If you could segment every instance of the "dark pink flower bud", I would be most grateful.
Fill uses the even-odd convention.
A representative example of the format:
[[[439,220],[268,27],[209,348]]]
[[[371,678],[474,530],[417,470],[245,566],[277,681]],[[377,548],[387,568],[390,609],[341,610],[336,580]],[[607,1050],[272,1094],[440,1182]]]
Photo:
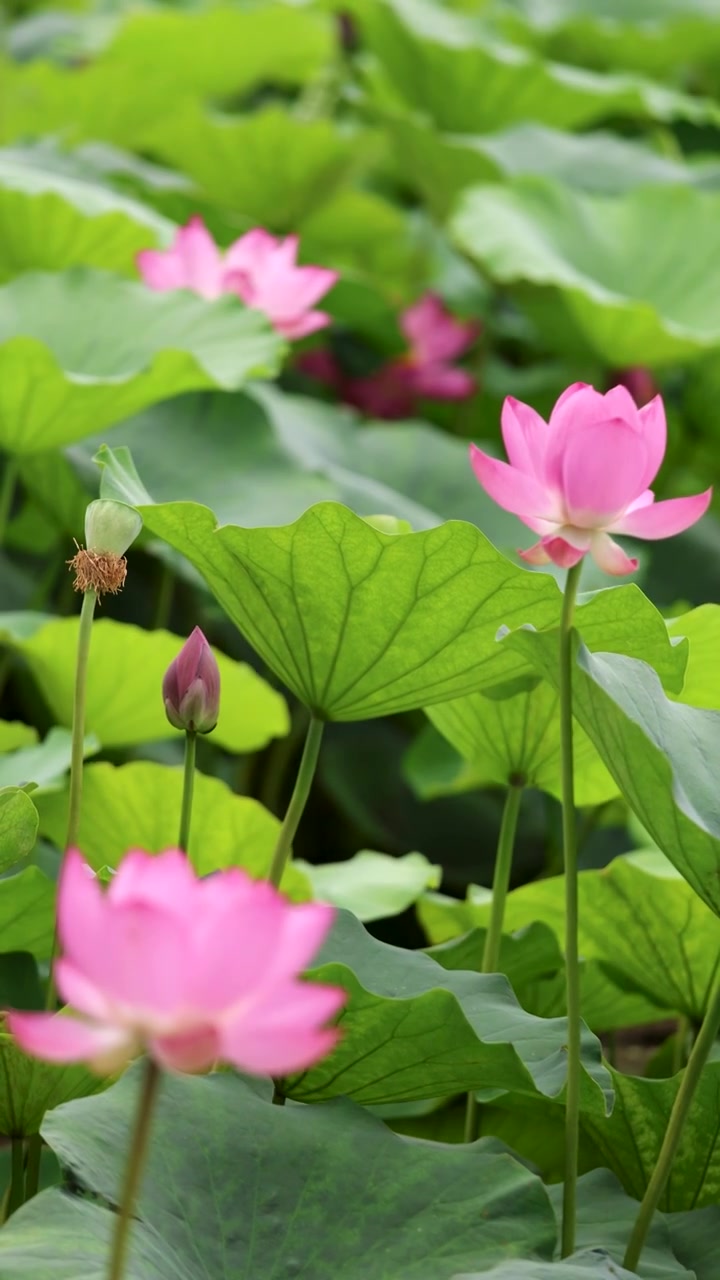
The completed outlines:
[[[167,718],[174,727],[180,730],[208,733],[215,728],[219,712],[220,676],[217,662],[203,633],[199,627],[195,628],[176,658],[170,665],[163,679],[163,697]]]

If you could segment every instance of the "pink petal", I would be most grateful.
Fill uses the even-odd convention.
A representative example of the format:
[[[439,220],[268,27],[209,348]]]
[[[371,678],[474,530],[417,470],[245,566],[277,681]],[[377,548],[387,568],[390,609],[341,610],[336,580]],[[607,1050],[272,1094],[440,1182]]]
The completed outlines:
[[[107,891],[108,900],[112,907],[145,905],[175,914],[184,920],[192,917],[199,882],[186,855],[175,849],[156,854],[150,854],[140,850],[131,850],[122,859]]]
[[[616,576],[628,574],[634,572],[638,566],[637,559],[628,557],[621,547],[606,533],[596,533],[593,538],[591,551],[593,559],[604,572]]]
[[[665,412],[662,397],[658,395],[646,405],[638,411],[638,420],[640,424],[648,456],[647,468],[643,480],[643,487],[649,486],[653,481],[659,469],[665,454],[667,439],[667,429]]]
[[[536,566],[545,566],[551,562],[550,556],[545,548],[543,540],[542,540],[525,549],[519,549],[518,553],[523,560],[527,563]]]
[[[441,299],[433,293],[428,293],[411,307],[404,311],[400,319],[401,329],[408,342],[414,358],[418,364],[445,362],[461,355],[474,341],[481,328],[477,323],[461,323],[445,307]]]
[[[58,991],[63,1001],[80,1013],[101,1022],[112,1020],[112,1014],[104,993],[98,989],[94,982],[77,968],[67,957],[61,957],[54,964],[54,974]]]
[[[476,386],[475,379],[466,371],[437,363],[429,365],[415,367],[413,383],[418,396],[442,400],[457,400],[466,398],[474,393]]]
[[[503,403],[501,421],[503,439],[510,464],[517,469],[542,480],[543,476],[543,461],[546,441],[548,433],[548,425],[534,409],[509,395]]]
[[[75,945],[72,958],[82,975],[101,992],[122,1023],[157,1028],[184,1008],[194,959],[189,943],[191,920],[177,915],[170,906],[163,908],[142,903],[128,903],[113,907],[107,913],[104,932],[100,939],[95,938],[82,950]]]
[[[327,326],[331,321],[331,316],[327,313],[319,311],[310,311],[305,315],[292,320],[286,320],[276,319],[268,312],[269,317],[274,328],[283,336],[290,340],[297,340],[307,336]],[[264,310],[259,304],[257,309]]]
[[[528,517],[554,521],[558,519],[555,500],[552,494],[535,477],[487,455],[472,443],[470,449],[471,464],[478,480],[487,493],[500,507],[517,515],[523,520]]]
[[[125,1029],[111,1026],[88,1024],[69,1016],[46,1013],[30,1013],[10,1012],[8,1016],[9,1029],[25,1053],[50,1062],[65,1063],[84,1062],[99,1074],[110,1074],[124,1066],[137,1052],[137,1045]]]
[[[100,882],[92,873],[77,849],[69,849],[64,857],[59,878],[57,901],[57,920],[58,934],[63,952],[84,970],[87,962],[90,974],[93,969],[93,960],[97,950],[103,948],[106,931],[107,905],[104,891]]]
[[[312,962],[331,931],[336,915],[335,909],[327,903],[316,902],[295,905],[286,910],[281,933],[277,940],[272,962],[267,975],[267,980],[274,982],[278,980],[286,981],[304,972]]]
[[[222,290],[221,275],[221,255],[212,237],[205,227],[201,217],[193,216],[185,228],[180,228],[176,235],[174,245],[169,252],[181,262],[184,270],[184,284],[208,299],[219,296]]]
[[[553,419],[560,409],[573,397],[581,392],[591,391],[594,395],[598,395],[591,386],[582,382],[577,382],[570,385],[558,398],[551,412],[550,419],[550,424],[553,424]]]
[[[647,489],[626,508],[625,515],[627,515],[646,506],[651,505],[655,500],[655,496],[653,490]]]
[[[612,522],[643,491],[648,462],[647,448],[638,430],[619,419],[588,423],[568,433],[560,463],[561,482],[568,523],[582,527],[596,527]]]
[[[279,242],[277,238],[261,228],[254,228],[246,233],[232,244],[225,254],[225,265],[227,269],[253,272],[264,267],[273,253],[277,250]]]
[[[579,548],[560,536],[543,539],[543,547],[549,558],[553,563],[562,568],[570,568],[579,563],[587,552],[588,548]]]
[[[686,530],[698,521],[707,511],[712,495],[711,488],[700,494],[662,501],[646,505],[627,512],[610,527],[613,532],[650,540],[656,540],[673,536]]]
[[[253,888],[258,889],[241,902],[230,895],[226,903],[209,912],[203,910],[194,926],[192,940],[192,962],[188,967],[185,995],[189,1007],[215,1014],[247,998],[253,998],[267,986],[286,925],[286,912],[293,910],[272,887],[259,883]]]
[[[326,1055],[338,1040],[338,1031],[324,1028],[320,1025],[337,1014],[347,998],[343,990],[322,985],[294,983],[287,986],[280,997],[239,1016],[225,1027],[222,1037],[222,1058],[241,1070],[260,1075],[280,1075],[305,1069]]]
[[[152,1037],[148,1043],[148,1053],[159,1065],[166,1069],[186,1073],[196,1073],[210,1070],[221,1057],[221,1036],[213,1025],[201,1025],[196,1028],[176,1034]]]
[[[185,274],[180,260],[170,252],[151,250],[140,251],[136,256],[136,264],[145,283],[151,288],[157,291],[166,291],[184,287],[185,281]]]
[[[626,386],[619,384],[599,397],[602,401],[601,414],[602,418],[607,419],[617,418],[624,421],[632,426],[636,426],[640,413],[630,392]]]

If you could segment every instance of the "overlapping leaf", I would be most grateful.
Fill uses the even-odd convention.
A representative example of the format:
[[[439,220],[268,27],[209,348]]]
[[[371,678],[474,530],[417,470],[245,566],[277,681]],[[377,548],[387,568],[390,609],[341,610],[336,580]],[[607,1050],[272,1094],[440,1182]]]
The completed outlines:
[[[244,1273],[261,1280],[292,1273],[311,1280],[365,1280],[369,1268],[375,1280],[421,1280],[430,1265],[435,1280],[445,1280],[479,1261],[489,1266],[506,1257],[551,1257],[555,1239],[554,1215],[541,1182],[511,1158],[478,1144],[466,1148],[410,1143],[347,1101],[323,1107],[271,1106],[269,1085],[221,1073],[208,1078],[166,1077],[162,1084],[146,1176],[137,1208],[127,1272],[128,1280],[192,1280],[200,1257],[207,1280],[226,1280]],[[79,1268],[88,1279],[103,1274],[114,1216],[105,1206],[53,1189],[17,1214],[0,1238],[1,1280],[75,1280]],[[43,1134],[76,1181],[106,1204],[117,1202],[128,1130],[136,1099],[138,1072],[135,1068],[99,1100],[90,1099],[60,1109],[46,1120]],[[243,1152],[243,1177],[236,1179],[238,1152]]]
[[[231,295],[210,303],[186,293],[155,293],[142,284],[78,268],[58,275],[27,274],[0,288],[0,445],[8,451],[28,454],[71,443],[154,402],[193,388],[213,386],[234,390],[252,376],[272,375],[278,367],[284,345],[259,313],[245,308]]]

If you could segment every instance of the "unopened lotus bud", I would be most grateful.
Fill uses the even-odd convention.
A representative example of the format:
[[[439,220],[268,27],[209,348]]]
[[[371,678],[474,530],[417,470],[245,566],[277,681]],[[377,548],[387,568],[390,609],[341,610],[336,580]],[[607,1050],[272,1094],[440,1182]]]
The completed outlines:
[[[170,665],[163,679],[163,697],[167,718],[174,727],[181,730],[205,734],[211,732],[216,726],[219,711],[220,675],[216,660],[202,631],[196,627],[175,659]]]
[[[79,548],[75,556],[68,562],[75,571],[75,589],[82,592],[94,591],[99,597],[106,593],[116,594],[124,585],[127,568],[124,553],[139,534],[142,527],[142,520],[135,510],[123,503],[110,500],[100,499],[92,502],[87,508],[85,520],[86,548]]]

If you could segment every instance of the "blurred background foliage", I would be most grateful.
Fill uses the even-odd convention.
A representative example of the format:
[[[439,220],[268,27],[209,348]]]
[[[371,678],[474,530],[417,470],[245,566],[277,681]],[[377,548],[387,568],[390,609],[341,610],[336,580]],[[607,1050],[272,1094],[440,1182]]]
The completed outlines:
[[[282,525],[322,498],[341,500],[362,515],[392,514],[421,529],[455,517],[474,522],[511,558],[524,530],[483,496],[465,461],[468,439],[500,447],[499,411],[508,393],[546,413],[567,383],[584,379],[603,389],[623,379],[641,403],[661,390],[670,422],[670,444],[657,489],[663,497],[695,491],[720,480],[720,28],[717,0],[393,0],[124,3],[120,0],[5,1],[0,68],[0,378],[1,465],[17,471],[0,571],[5,646],[0,657],[3,719],[35,726],[41,737],[55,724],[72,648],[57,634],[44,657],[21,637],[32,611],[72,617],[78,609],[64,565],[99,477],[92,459],[100,445],[129,445],[142,482],[156,500],[197,499],[238,525]],[[42,396],[49,373],[17,379],[11,340],[22,328],[23,305],[39,307],[35,272],[64,273],[78,266],[136,280],[136,251],[169,242],[173,227],[199,211],[221,245],[258,223],[277,233],[299,232],[302,258],[342,272],[328,301],[333,327],[303,345],[329,348],[343,371],[361,377],[402,351],[399,313],[430,289],[458,316],[483,326],[465,365],[478,382],[476,394],[459,404],[426,402],[411,422],[372,421],[346,408],[302,372],[293,353],[278,381],[244,390],[210,389],[156,400],[130,417],[109,400],[91,436],[65,410],[63,448],[46,432],[48,412],[31,444],[22,435],[25,409]],[[443,869],[446,893],[489,882],[503,796],[462,771],[460,756],[419,713],[329,727],[297,853],[311,863],[335,862],[366,848],[397,855],[417,850]],[[125,594],[103,605],[103,618],[185,636],[197,622],[231,658],[257,662],[189,568],[147,537],[134,552]],[[237,716],[251,726],[238,740],[202,742],[201,767],[280,814],[287,800],[304,731],[301,707],[254,733],[259,693],[249,680],[238,693]],[[641,549],[640,585],[668,617],[720,596],[720,523],[713,513],[685,536]],[[517,884],[558,868],[559,808],[552,796],[533,791],[522,808],[515,871]],[[42,293],[44,339],[55,353],[76,342],[65,369],[91,351],[105,286],[93,277],[70,320],[62,291]],[[582,865],[597,868],[634,843],[621,802],[612,799],[584,811]],[[181,745],[157,727],[119,741],[104,724],[92,727],[99,760],[177,762]],[[108,653],[101,696],[131,703],[132,675]],[[371,928],[395,941],[419,943],[423,936],[410,912]],[[125,344],[133,319],[119,316],[109,339]],[[605,584],[588,570],[586,590]]]

